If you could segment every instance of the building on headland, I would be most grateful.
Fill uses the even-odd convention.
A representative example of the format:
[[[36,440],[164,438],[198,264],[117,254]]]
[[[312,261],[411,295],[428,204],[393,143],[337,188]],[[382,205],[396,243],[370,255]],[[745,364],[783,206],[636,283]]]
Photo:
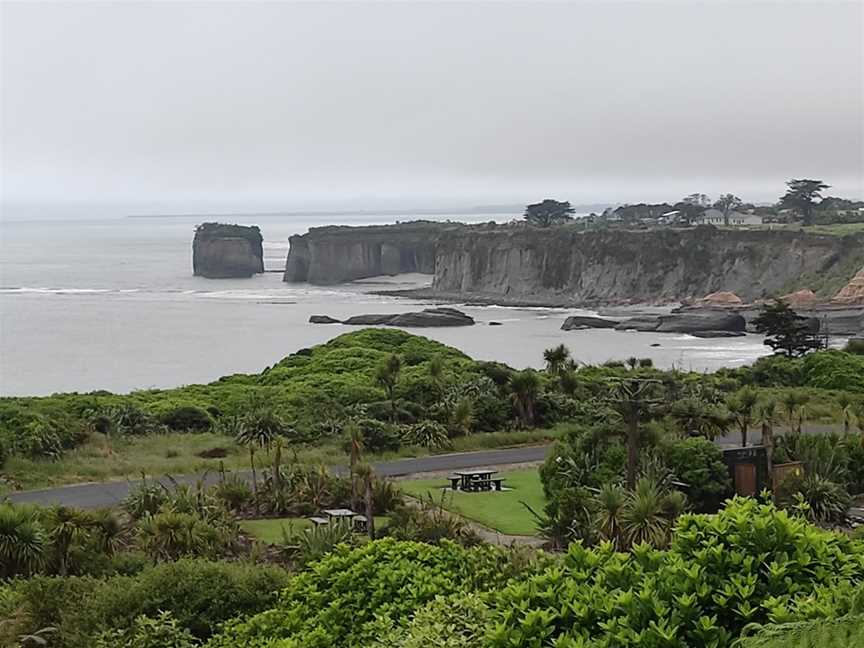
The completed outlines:
[[[708,224],[713,225],[725,225],[724,213],[720,210],[715,208],[709,208],[704,211],[693,219],[693,224],[698,225]],[[763,221],[762,217],[758,215],[734,211],[729,214],[729,225],[736,226],[745,226],[762,225]]]

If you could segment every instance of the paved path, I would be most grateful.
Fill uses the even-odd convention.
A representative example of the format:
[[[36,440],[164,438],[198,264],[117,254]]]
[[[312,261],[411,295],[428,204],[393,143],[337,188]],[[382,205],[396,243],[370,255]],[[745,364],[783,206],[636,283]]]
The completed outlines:
[[[550,446],[528,446],[524,447],[439,455],[417,458],[403,459],[373,464],[376,473],[382,476],[395,477],[419,473],[446,471],[468,468],[543,461]],[[141,484],[140,480],[79,484],[39,490],[14,492],[7,497],[14,503],[33,503],[45,505],[57,504],[82,508],[95,508],[117,506],[130,491]],[[200,479],[209,484],[215,483],[218,479],[217,472],[204,475],[187,475],[174,478],[177,483],[194,483]],[[344,466],[335,466],[334,472],[342,474],[348,469]],[[171,478],[163,477],[158,480],[167,486],[171,484]],[[249,480],[251,473],[242,472],[243,476]]]

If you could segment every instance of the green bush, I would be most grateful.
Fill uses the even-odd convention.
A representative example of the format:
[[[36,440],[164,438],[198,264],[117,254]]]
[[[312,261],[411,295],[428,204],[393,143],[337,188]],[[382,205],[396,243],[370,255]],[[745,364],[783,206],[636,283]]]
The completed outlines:
[[[103,579],[84,577],[39,577],[14,583],[21,618],[27,619],[27,633],[49,626],[59,628],[50,645],[59,648],[77,648],[94,645],[97,637],[110,630],[125,632],[134,627],[136,619],[143,615],[155,619],[160,613],[169,611],[179,628],[199,639],[205,639],[215,633],[220,624],[231,619],[257,613],[270,607],[276,602],[278,593],[288,582],[288,573],[279,568],[238,563],[182,560],[150,567],[134,576],[116,576]]]
[[[199,432],[208,430],[213,426],[213,421],[210,415],[205,409],[192,405],[181,405],[159,415],[160,422],[173,431],[192,431]]]
[[[695,512],[713,512],[717,510],[724,499],[732,494],[731,481],[720,447],[704,438],[697,437],[685,439],[675,439],[661,446],[661,453],[663,461],[677,479],[687,485],[684,489],[689,503]]]
[[[813,387],[860,392],[864,392],[864,356],[832,350],[807,355],[803,362],[803,372],[806,378],[806,385]]]
[[[268,646],[314,648],[365,646],[377,639],[382,622],[389,618],[394,624],[407,619],[419,608],[439,595],[494,589],[502,585],[520,569],[510,561],[507,552],[488,546],[464,549],[451,543],[432,545],[383,539],[353,550],[343,546],[292,579],[283,592],[277,607],[247,620],[230,624],[222,634],[208,644],[209,648],[255,648]]]
[[[628,554],[615,553],[609,544],[592,551],[573,543],[566,555],[563,566],[511,585],[494,599],[497,610],[488,646],[503,647],[604,645],[608,646],[729,646],[748,623],[785,622],[822,586],[828,589],[864,580],[864,546],[840,535],[816,529],[803,520],[751,499],[735,499],[715,515],[684,515],[680,520],[670,549],[662,552],[638,545]]]

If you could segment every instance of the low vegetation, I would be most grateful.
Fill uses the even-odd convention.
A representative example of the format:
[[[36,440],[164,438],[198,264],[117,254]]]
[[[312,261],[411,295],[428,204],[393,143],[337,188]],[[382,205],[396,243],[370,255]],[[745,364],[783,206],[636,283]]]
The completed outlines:
[[[0,504],[0,644],[14,646],[156,648],[308,648],[338,646],[349,648],[573,648],[579,646],[771,646],[778,642],[855,641],[864,599],[864,538],[846,525],[849,505],[864,489],[864,367],[857,349],[779,354],[746,367],[707,374],[661,370],[640,359],[582,367],[562,345],[545,352],[545,369],[517,371],[496,363],[476,362],[451,348],[395,330],[355,332],[287,358],[262,374],[227,377],[207,385],[120,395],[100,393],[0,400],[0,428],[6,476],[31,484],[129,473],[211,469],[215,484],[144,480],[114,512]],[[505,492],[444,493],[445,478],[390,483],[374,475],[369,458],[552,440],[556,442],[541,469],[503,470]],[[773,464],[799,462],[802,471],[755,498],[734,498],[728,469],[714,438],[731,435],[748,445],[760,438]],[[507,534],[543,536],[547,551],[486,546],[476,524]],[[341,523],[313,524],[308,518],[330,507],[363,512],[371,523],[363,530]],[[344,476],[326,469],[332,463],[348,464]]]

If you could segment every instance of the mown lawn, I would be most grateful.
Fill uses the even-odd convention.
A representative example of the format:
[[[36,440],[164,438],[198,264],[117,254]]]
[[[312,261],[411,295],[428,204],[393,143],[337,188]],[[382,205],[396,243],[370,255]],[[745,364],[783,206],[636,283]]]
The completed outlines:
[[[297,518],[285,517],[285,518],[246,520],[240,523],[241,529],[262,542],[269,544],[283,544],[283,528],[286,533],[295,532],[313,527],[312,522],[306,518]],[[383,529],[389,522],[389,516],[375,516],[375,525],[377,530]]]
[[[505,479],[504,486],[511,489],[500,492],[468,493],[447,491],[441,491],[448,482],[446,478],[407,480],[399,483],[400,488],[408,494],[417,497],[425,497],[430,493],[437,503],[442,501],[445,508],[478,522],[482,525],[505,534],[520,535],[535,535],[537,531],[535,518],[521,502],[526,503],[538,513],[542,512],[545,502],[538,470],[534,468],[507,472],[496,475]]]

